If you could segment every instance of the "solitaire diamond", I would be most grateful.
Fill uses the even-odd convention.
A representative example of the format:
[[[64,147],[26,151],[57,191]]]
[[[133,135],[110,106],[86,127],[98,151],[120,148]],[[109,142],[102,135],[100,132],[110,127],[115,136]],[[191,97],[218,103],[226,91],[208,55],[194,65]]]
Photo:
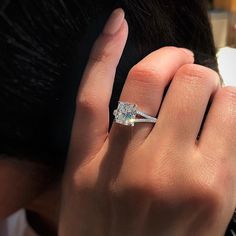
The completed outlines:
[[[134,126],[135,119],[137,114],[137,105],[128,103],[126,102],[119,102],[117,110],[115,110],[113,114],[114,114],[116,123],[117,123],[128,126]]]
[[[126,102],[119,102],[118,105],[118,107],[113,113],[115,117],[115,122],[126,126],[133,126],[137,123],[155,123],[157,122],[157,118],[151,116],[139,110],[137,105]]]

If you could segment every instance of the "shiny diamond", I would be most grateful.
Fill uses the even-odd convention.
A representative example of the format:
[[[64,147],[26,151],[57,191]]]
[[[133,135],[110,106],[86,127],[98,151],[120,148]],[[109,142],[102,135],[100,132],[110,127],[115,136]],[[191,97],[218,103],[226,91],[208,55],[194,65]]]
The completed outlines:
[[[128,126],[134,126],[135,116],[136,118],[137,112],[137,105],[128,103],[120,102],[119,102],[117,110],[115,110],[113,114],[114,114],[116,123],[117,123]]]

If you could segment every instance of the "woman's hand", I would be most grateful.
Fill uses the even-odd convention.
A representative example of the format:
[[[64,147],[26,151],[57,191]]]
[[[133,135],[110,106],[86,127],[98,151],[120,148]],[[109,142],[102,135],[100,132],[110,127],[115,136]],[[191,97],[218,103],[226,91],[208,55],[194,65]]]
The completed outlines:
[[[150,54],[131,69],[120,97],[120,101],[138,104],[140,110],[152,116],[158,115],[158,120],[156,124],[141,123],[131,127],[122,126],[114,123],[109,134],[109,105],[116,68],[125,45],[128,33],[128,28],[123,11],[120,9],[115,11],[94,46],[79,90],[68,159],[68,164],[64,180],[62,208],[60,222],[60,236],[132,236],[175,235],[223,235],[235,209],[236,201],[236,88],[220,88],[220,81],[217,73],[207,68],[194,64],[194,56],[189,50],[172,47],[163,48]],[[198,137],[209,101],[212,102],[199,138]],[[163,101],[164,91],[171,80],[171,84]]]

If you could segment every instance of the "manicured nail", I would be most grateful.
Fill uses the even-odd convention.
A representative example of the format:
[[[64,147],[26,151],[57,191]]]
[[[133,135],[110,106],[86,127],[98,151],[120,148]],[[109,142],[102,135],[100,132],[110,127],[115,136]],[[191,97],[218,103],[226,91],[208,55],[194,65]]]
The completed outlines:
[[[194,53],[190,50],[185,48],[179,48],[186,53],[188,55],[194,57]]]
[[[124,9],[119,8],[115,10],[114,10],[110,17],[109,18],[103,30],[103,33],[111,35],[113,35],[118,32],[121,27],[122,24],[124,20],[125,14],[123,10]]]

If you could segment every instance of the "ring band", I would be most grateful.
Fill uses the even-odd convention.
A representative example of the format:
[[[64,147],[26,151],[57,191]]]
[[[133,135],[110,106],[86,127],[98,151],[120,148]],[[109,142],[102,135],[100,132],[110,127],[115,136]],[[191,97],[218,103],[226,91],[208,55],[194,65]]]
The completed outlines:
[[[114,110],[113,114],[115,117],[115,122],[126,126],[134,126],[135,123],[156,123],[157,121],[158,120],[154,117],[150,116],[143,112],[138,110],[138,106],[136,104],[132,104],[127,102],[123,102],[119,101],[118,106],[119,107],[115,110]],[[139,116],[140,118],[137,117]]]

